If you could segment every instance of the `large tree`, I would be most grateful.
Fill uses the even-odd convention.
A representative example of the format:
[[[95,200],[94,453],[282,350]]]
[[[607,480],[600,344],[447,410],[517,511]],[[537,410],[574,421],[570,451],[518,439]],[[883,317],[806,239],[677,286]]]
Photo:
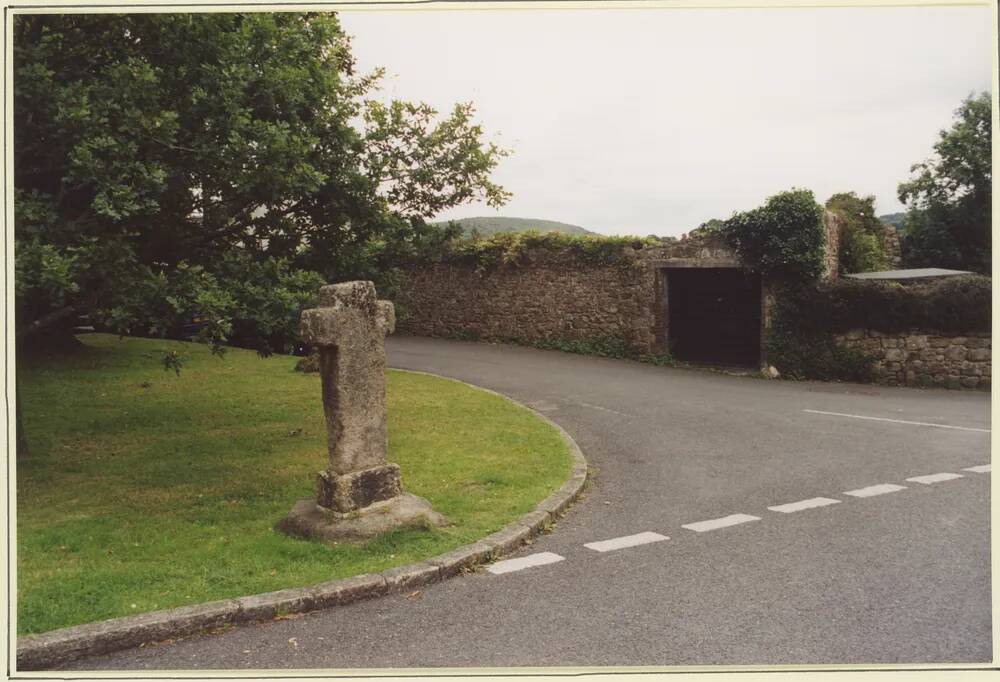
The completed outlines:
[[[287,337],[297,311],[321,281],[373,276],[388,260],[423,239],[443,238],[426,220],[446,208],[478,198],[499,206],[509,195],[489,178],[504,150],[484,141],[471,104],[460,104],[444,117],[425,104],[376,101],[380,73],[357,74],[347,38],[334,14],[326,13],[19,15],[14,18],[14,123],[16,310],[19,338],[83,313],[120,333],[165,333],[196,314],[206,320],[201,337],[218,345],[236,331],[268,350],[268,339]]]
[[[986,273],[990,272],[991,214],[991,100],[988,92],[965,99],[955,113],[955,121],[950,129],[940,131],[932,158],[911,167],[912,178],[898,186],[899,199],[909,206],[902,245],[904,261],[910,266],[940,266],[975,270]]]

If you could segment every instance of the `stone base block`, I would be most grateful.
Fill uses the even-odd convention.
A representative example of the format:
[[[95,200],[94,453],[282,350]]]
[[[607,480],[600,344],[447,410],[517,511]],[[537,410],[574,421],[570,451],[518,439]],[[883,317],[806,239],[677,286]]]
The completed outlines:
[[[391,499],[401,494],[402,490],[399,465],[389,463],[384,465],[340,475],[327,471],[319,472],[317,479],[317,504],[334,512],[345,513],[356,511],[370,506],[375,503]]]
[[[426,499],[407,493],[403,493],[391,499],[378,502],[353,512],[340,513],[321,507],[312,498],[299,501],[285,518],[277,524],[276,529],[287,534],[303,538],[331,542],[343,540],[362,540],[403,527],[426,526],[445,526],[449,523],[442,515],[434,511]]]

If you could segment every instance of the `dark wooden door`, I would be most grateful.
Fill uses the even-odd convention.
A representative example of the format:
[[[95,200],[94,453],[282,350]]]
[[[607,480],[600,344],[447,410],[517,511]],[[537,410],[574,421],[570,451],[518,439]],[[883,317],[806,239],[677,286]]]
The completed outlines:
[[[746,273],[736,268],[675,268],[667,270],[668,332],[671,351],[677,359],[694,362],[754,366],[760,363],[760,333],[761,289],[759,276]]]

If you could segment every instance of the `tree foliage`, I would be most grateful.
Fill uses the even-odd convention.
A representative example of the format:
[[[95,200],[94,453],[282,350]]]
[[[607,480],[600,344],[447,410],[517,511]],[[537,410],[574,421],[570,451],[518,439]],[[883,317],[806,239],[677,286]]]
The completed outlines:
[[[20,332],[62,310],[85,312],[114,331],[162,334],[195,314],[205,319],[201,337],[218,344],[235,334],[266,350],[290,330],[298,311],[321,282],[372,276],[381,266],[422,241],[447,239],[449,232],[427,226],[425,220],[446,208],[478,198],[499,206],[509,195],[489,177],[505,150],[484,141],[471,104],[459,104],[443,117],[427,104],[377,100],[380,73],[357,74],[346,35],[334,14],[324,13],[19,15],[14,20],[14,124],[17,318]]]
[[[735,250],[742,264],[750,270],[788,281],[808,282],[817,280],[823,272],[826,237],[823,222],[823,208],[817,204],[811,190],[793,189],[768,198],[764,205],[750,211],[735,214],[723,223],[720,232]]]
[[[940,131],[932,157],[911,167],[911,179],[898,185],[898,198],[909,206],[902,245],[903,257],[907,265],[949,267],[989,273],[992,199],[991,148],[991,101],[989,93],[968,97],[955,112],[955,121],[950,129]]]
[[[843,273],[867,272],[881,270],[889,265],[884,242],[884,227],[875,214],[875,197],[871,195],[861,198],[854,191],[832,195],[826,203],[826,208],[839,214],[843,222],[843,226],[841,230],[838,257],[838,272]]]

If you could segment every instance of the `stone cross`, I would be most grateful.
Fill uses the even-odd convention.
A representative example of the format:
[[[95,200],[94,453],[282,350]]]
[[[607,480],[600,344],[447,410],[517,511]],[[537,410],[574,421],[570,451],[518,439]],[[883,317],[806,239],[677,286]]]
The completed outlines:
[[[387,444],[385,378],[386,360],[384,338],[395,329],[395,314],[392,302],[377,300],[373,282],[356,281],[321,287],[317,307],[302,312],[300,330],[303,341],[319,348],[323,400],[327,429],[329,459],[327,469],[319,473],[317,484],[317,505],[334,512],[349,513],[398,496],[402,492],[399,466],[387,462]]]
[[[445,526],[449,521],[434,510],[428,500],[402,490],[399,465],[387,462],[385,378],[386,360],[384,338],[395,329],[394,307],[390,301],[377,301],[373,283],[365,280],[321,287],[317,308],[303,311],[299,333],[305,342],[319,348],[322,391],[328,439],[328,465],[317,475],[317,497],[299,500],[275,528],[287,534],[336,544],[343,540],[361,540],[403,527]]]

